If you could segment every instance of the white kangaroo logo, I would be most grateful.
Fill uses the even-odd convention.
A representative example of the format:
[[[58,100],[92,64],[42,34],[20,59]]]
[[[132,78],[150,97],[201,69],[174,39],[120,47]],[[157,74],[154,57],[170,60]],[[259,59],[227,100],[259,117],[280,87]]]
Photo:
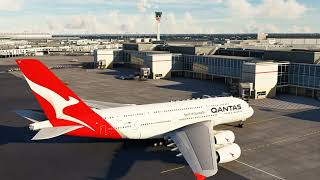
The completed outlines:
[[[68,96],[69,100],[65,100],[65,99],[55,92],[45,87],[39,85],[33,82],[26,77],[25,78],[26,80],[30,86],[32,90],[48,101],[53,107],[55,111],[56,117],[56,118],[68,120],[82,125],[94,131],[96,131],[94,129],[87,124],[78,119],[75,118],[68,115],[64,114],[63,110],[67,107],[80,103],[78,102],[80,101],[70,96],[69,97]]]

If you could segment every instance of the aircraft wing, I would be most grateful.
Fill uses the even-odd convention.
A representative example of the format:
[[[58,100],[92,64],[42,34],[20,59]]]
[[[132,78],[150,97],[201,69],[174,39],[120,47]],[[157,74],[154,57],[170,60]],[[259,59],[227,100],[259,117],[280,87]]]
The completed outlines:
[[[110,102],[106,102],[91,100],[84,100],[84,101],[89,107],[99,109],[105,109],[119,107],[128,106],[135,105],[133,104],[126,104],[116,103]]]
[[[198,179],[203,179],[206,177],[214,176],[217,172],[217,165],[215,145],[214,136],[211,123],[209,122],[203,122],[187,126],[172,132],[169,135],[180,151]]]

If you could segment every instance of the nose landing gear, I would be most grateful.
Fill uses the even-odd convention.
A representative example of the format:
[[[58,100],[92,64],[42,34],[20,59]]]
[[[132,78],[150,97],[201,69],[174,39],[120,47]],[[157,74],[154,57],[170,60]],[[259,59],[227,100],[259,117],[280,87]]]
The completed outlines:
[[[244,121],[240,121],[240,123],[235,127],[244,128]]]

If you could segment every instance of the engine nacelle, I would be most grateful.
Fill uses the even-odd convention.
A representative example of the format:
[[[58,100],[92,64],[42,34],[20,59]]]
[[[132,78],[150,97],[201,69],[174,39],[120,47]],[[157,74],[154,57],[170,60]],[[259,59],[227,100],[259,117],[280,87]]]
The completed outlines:
[[[217,131],[215,135],[214,136],[215,140],[215,144],[222,145],[226,144],[230,144],[234,142],[235,140],[235,135],[232,131],[228,130],[225,130],[221,131]]]
[[[29,125],[29,129],[34,131],[39,130],[44,128],[48,128],[53,127],[51,123],[50,124],[49,120],[45,120],[47,121],[44,121],[33,123]]]
[[[221,148],[216,151],[217,157],[217,162],[220,163],[225,163],[233,161],[239,158],[241,154],[241,150],[238,144],[233,143],[228,145],[227,145]]]

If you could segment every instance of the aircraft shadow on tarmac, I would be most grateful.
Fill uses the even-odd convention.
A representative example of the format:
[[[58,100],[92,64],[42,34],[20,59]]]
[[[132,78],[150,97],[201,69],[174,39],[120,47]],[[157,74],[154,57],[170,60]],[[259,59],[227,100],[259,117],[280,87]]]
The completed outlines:
[[[156,140],[125,140],[121,147],[116,151],[114,155],[110,166],[106,171],[105,177],[89,177],[90,179],[97,180],[106,180],[129,179],[134,179],[149,176],[153,176],[152,180],[165,179],[170,178],[177,179],[177,174],[179,179],[182,177],[186,177],[185,171],[181,170],[168,174],[160,174],[161,169],[159,169],[159,174],[155,174],[147,170],[149,169],[148,165],[143,169],[146,171],[132,172],[128,178],[126,176],[136,161],[162,161],[166,163],[174,164],[178,164],[178,166],[185,166],[186,168],[190,168],[184,158],[176,157],[177,152],[171,152],[168,148],[164,147],[156,147],[151,149],[146,147],[150,147]],[[218,174],[211,178],[218,179],[230,179],[247,180],[247,178],[243,177],[224,168],[220,167],[219,168]],[[153,174],[151,175],[143,175],[140,173]],[[192,173],[190,169],[190,176],[192,179]],[[142,162],[141,166],[145,165]]]
[[[51,139],[38,141],[31,141],[32,137],[36,134],[36,132],[30,131],[28,127],[14,127],[2,125],[0,125],[0,146],[3,145],[10,143],[70,143],[89,143],[106,142],[110,142],[110,141],[114,142],[114,140],[100,139],[99,139],[80,137],[62,136]]]
[[[86,138],[66,136],[62,136],[48,140],[36,141],[31,140],[35,133],[29,130],[28,127],[12,127],[8,126],[0,125],[0,146],[10,143],[70,143],[99,143],[118,142],[123,144],[119,148],[114,154],[110,165],[106,171],[105,177],[88,177],[89,179],[100,180],[121,179],[130,177],[125,177],[128,173],[133,165],[138,161],[162,161],[166,163],[174,164],[178,164],[178,166],[186,166],[186,168],[189,168],[184,158],[176,157],[177,152],[171,152],[168,148],[164,147],[158,147],[148,150],[153,144],[156,140],[114,140],[102,139]],[[214,176],[214,179],[226,179],[224,178],[233,179],[246,180],[246,178],[224,168],[220,167],[219,168],[218,174]],[[159,169],[159,173],[153,180],[161,179],[178,176],[181,178],[182,177],[181,173],[186,173],[182,169],[177,172],[164,175],[160,174],[161,169]],[[135,177],[140,177],[139,173],[145,173],[147,172],[135,172],[138,174],[131,174]],[[148,171],[148,167],[146,164],[145,170]],[[190,177],[192,177],[192,174],[190,170]]]
[[[158,147],[148,150],[148,147],[152,146],[156,140],[111,140],[105,139],[83,138],[78,137],[62,136],[48,140],[36,141],[31,140],[35,133],[29,130],[28,127],[12,127],[8,126],[0,125],[0,146],[10,143],[69,143],[95,143],[99,142],[103,143],[114,142],[120,142],[122,144],[114,154],[110,165],[106,171],[105,177],[88,177],[89,179],[98,180],[114,180],[124,178],[130,179],[129,177],[125,177],[128,173],[133,165],[138,161],[162,161],[166,163],[174,164],[178,164],[178,166],[186,166],[186,168],[189,168],[184,158],[176,157],[177,152],[171,152],[168,148],[164,147]],[[245,178],[224,168],[220,167],[219,168],[218,174],[214,176],[214,179],[229,179],[248,180]],[[163,179],[166,177],[177,176],[173,173],[165,175],[160,174],[161,169],[159,169],[159,174],[152,180]],[[178,173],[179,177],[184,177],[180,174],[186,172],[181,169]],[[135,177],[139,177],[139,174],[145,172],[135,172],[137,173],[132,175]],[[148,170],[148,166],[146,165],[145,169]],[[190,172],[190,177],[192,177],[192,173]]]

